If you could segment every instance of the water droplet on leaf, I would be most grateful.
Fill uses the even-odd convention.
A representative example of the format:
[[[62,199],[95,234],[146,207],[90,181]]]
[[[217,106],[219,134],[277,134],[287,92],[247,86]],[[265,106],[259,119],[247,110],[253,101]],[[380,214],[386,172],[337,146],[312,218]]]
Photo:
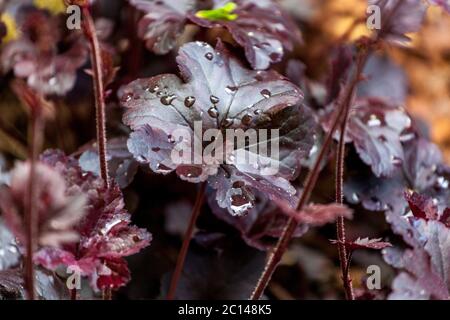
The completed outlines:
[[[195,103],[196,102],[196,98],[192,96],[188,96],[187,98],[186,96],[184,103],[187,108],[191,108]]]
[[[219,103],[220,99],[217,97],[213,95],[210,96],[210,101],[214,104],[215,104]]]
[[[271,92],[269,90],[265,89],[260,92],[263,97],[267,99],[271,97]]]
[[[213,53],[209,52],[205,54],[205,58],[211,61],[211,59],[212,61],[214,56]]]
[[[208,111],[209,116],[213,118],[218,118],[219,114],[219,113],[216,107],[211,107]]]

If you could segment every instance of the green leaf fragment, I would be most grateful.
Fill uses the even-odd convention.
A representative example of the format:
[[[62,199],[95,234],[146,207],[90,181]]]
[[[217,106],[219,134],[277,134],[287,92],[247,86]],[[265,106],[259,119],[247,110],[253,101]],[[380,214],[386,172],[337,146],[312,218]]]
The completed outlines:
[[[237,4],[233,2],[228,2],[223,6],[219,8],[208,10],[201,10],[196,13],[196,16],[200,18],[212,21],[233,21],[237,19],[238,15],[232,12],[237,8]]]

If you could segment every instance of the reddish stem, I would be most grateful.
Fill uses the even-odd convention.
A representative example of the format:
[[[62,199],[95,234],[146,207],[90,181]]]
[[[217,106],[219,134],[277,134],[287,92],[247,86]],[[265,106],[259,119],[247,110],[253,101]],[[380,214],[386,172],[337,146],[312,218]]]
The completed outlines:
[[[38,155],[43,143],[43,135],[44,123],[40,113],[32,110],[30,118],[30,144],[29,148],[30,168],[30,173],[28,189],[28,196],[25,215],[27,236],[26,251],[27,253],[25,263],[25,285],[27,292],[28,300],[36,300],[35,283],[35,275],[33,259],[33,254],[36,250],[37,244],[38,222],[37,209],[35,204],[37,200],[36,170],[36,166],[38,159]]]
[[[317,159],[312,169],[305,180],[305,186],[296,211],[301,211],[308,202],[319,177],[322,163],[328,151],[336,131],[342,119],[343,114],[350,104],[356,86],[360,79],[360,71],[358,71],[352,80],[347,86],[343,103],[339,104],[335,112],[331,128],[327,134]],[[287,249],[291,239],[299,223],[295,219],[291,217],[288,221],[278,242],[274,249],[270,255],[263,272],[251,296],[252,301],[260,299],[283,255]],[[368,51],[364,51],[363,58],[358,60],[358,61],[362,60],[362,68],[364,65],[368,55]]]
[[[190,220],[189,225],[184,237],[183,241],[182,246],[178,255],[176,266],[171,280],[169,291],[167,296],[167,300],[172,300],[174,299],[177,287],[183,268],[184,264],[188,251],[189,247],[194,231],[197,220],[200,214],[201,208],[204,201],[205,192],[206,188],[206,182],[203,182],[197,194],[196,200],[192,211]]]
[[[110,184],[108,167],[107,156],[106,118],[105,111],[106,110],[104,95],[104,87],[102,65],[101,50],[93,19],[87,6],[86,5],[83,9],[85,23],[84,28],[84,32],[89,42],[90,48],[90,52],[93,75],[95,99],[96,113],[96,119],[97,139],[99,159],[101,176],[107,189],[110,189]],[[111,289],[105,289],[102,294],[103,296],[103,300],[110,300],[112,296]]]
[[[77,289],[73,288],[75,289],[72,289],[70,290],[71,300],[77,300],[77,296],[78,292],[77,294]]]
[[[83,11],[85,22],[84,32],[89,41],[90,48],[90,52],[93,75],[95,99],[96,113],[97,139],[99,157],[101,176],[104,181],[107,188],[111,187],[110,186],[107,158],[107,151],[106,124],[104,90],[103,76],[102,67],[101,50],[94,23],[88,7],[84,7]]]
[[[343,189],[345,165],[345,139],[353,94],[357,84],[360,80],[361,75],[369,54],[368,50],[364,47],[358,56],[356,71],[353,79],[349,86],[345,95],[345,100],[343,101],[344,111],[343,119],[340,130],[340,136],[338,145],[338,149],[336,161],[336,202],[340,204],[344,204],[344,194]],[[347,300],[354,300],[354,295],[351,278],[349,272],[349,263],[347,251],[345,244],[346,240],[345,229],[345,221],[344,217],[339,217],[337,220],[337,227],[338,249],[341,271],[344,288]]]

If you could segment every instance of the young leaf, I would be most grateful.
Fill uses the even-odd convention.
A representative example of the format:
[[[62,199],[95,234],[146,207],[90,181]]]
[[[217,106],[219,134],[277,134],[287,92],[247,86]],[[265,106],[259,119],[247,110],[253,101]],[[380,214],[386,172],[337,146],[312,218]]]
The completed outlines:
[[[139,37],[146,41],[146,47],[157,54],[166,54],[173,49],[178,38],[184,30],[187,19],[187,13],[197,7],[196,0],[176,0],[178,1],[166,0],[159,1],[151,0],[130,0],[130,4],[146,14],[139,22],[137,31]]]
[[[130,3],[145,14],[139,23],[138,30],[139,36],[146,41],[146,45],[148,49],[158,54],[166,54],[174,48],[176,41],[182,33],[188,20],[202,27],[208,28],[223,27],[228,30],[236,42],[244,48],[248,60],[254,69],[263,70],[268,68],[270,64],[280,62],[286,50],[291,51],[295,44],[301,41],[301,36],[297,27],[274,1],[237,0],[233,2],[218,0],[214,0],[206,3],[200,0],[157,1],[151,0],[130,0]]]
[[[349,241],[345,242],[345,246],[347,247],[348,252],[352,252],[359,249],[367,249],[380,250],[393,246],[388,242],[384,242],[381,238],[377,239],[371,239],[367,238],[359,238],[354,241]],[[331,240],[331,243],[334,244],[343,243],[337,240]]]
[[[376,5],[380,7],[381,11],[381,28],[378,32],[379,37],[391,43],[404,44],[410,41],[410,38],[405,34],[416,32],[419,30],[423,22],[427,8],[427,4],[421,0],[368,0],[369,5]]]
[[[39,243],[44,246],[51,246],[58,247],[62,245],[78,241],[80,235],[74,229],[74,225],[83,217],[85,212],[86,196],[66,183],[64,179],[58,171],[42,163],[38,163],[36,167],[35,182],[38,187],[37,202],[34,204],[37,208]],[[25,243],[26,239],[25,220],[24,216],[27,203],[27,197],[30,173],[30,163],[19,163],[15,167],[11,174],[11,182],[10,186],[2,186],[0,193],[0,207],[4,215],[5,221],[21,242]]]
[[[203,27],[211,28],[216,27],[223,27],[228,30],[236,42],[244,48],[247,59],[254,69],[261,70],[267,69],[271,64],[280,62],[283,57],[286,50],[291,51],[296,43],[301,43],[301,36],[299,31],[288,15],[285,14],[277,4],[273,1],[236,0],[236,6],[228,4],[228,7],[235,10],[224,15],[224,19],[217,19],[217,14],[213,20],[210,16],[205,16],[204,10],[194,14],[189,14],[189,18],[195,23]],[[224,0],[214,0],[213,10],[209,11],[211,13],[224,8]]]
[[[83,172],[75,158],[67,157],[62,152],[48,151],[41,156],[43,162],[61,172],[67,182],[73,188],[88,193],[88,212],[86,216],[76,227],[81,236],[77,246],[66,246],[61,249],[53,247],[45,247],[36,254],[34,258],[36,263],[41,265],[50,270],[54,270],[62,265],[76,267],[80,270],[83,275],[89,278],[93,289],[116,288],[123,286],[129,279],[129,273],[124,257],[132,255],[149,245],[152,237],[146,230],[131,226],[131,216],[124,208],[123,196],[117,184],[113,184],[109,189],[105,188],[103,181],[92,174]]]

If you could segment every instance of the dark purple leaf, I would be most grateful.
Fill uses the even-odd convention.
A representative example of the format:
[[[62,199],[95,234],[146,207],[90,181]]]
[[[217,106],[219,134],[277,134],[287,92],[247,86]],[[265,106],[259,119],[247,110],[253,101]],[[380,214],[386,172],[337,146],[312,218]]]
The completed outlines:
[[[341,87],[346,80],[352,64],[352,52],[348,46],[342,46],[337,48],[333,54],[331,62],[331,69],[329,78],[327,80],[327,86],[328,96],[326,102],[328,104],[335,100],[339,95]]]
[[[418,138],[407,142],[404,146],[405,161],[404,162],[404,173],[412,188],[421,192],[438,184],[439,175],[437,169],[443,162],[443,156],[437,145],[429,141],[422,138]]]
[[[358,85],[357,93],[359,97],[374,97],[385,100],[388,104],[396,104],[400,105],[405,104],[408,87],[408,83],[405,72],[396,64],[386,56],[372,55],[369,59],[363,72],[366,79]]]
[[[286,50],[291,51],[296,43],[301,43],[301,35],[298,29],[289,16],[285,14],[277,4],[273,1],[236,0],[237,8],[233,13],[237,14],[237,19],[231,21],[227,20],[223,20],[213,21],[200,18],[194,14],[190,14],[189,17],[192,21],[201,26],[209,28],[216,27],[224,27],[230,32],[236,42],[244,48],[247,59],[254,69],[261,70],[267,69],[273,63],[280,62],[283,57]],[[222,7],[226,2],[222,0],[214,0],[214,9]]]
[[[41,156],[43,162],[61,172],[65,179],[74,189],[78,189],[88,194],[88,212],[86,217],[75,227],[82,237],[76,246],[66,246],[62,249],[47,247],[39,251],[35,256],[35,262],[51,270],[55,270],[59,265],[77,267],[81,270],[83,275],[89,277],[93,289],[116,288],[124,285],[129,279],[129,273],[124,258],[138,252],[149,244],[151,240],[151,236],[146,230],[131,226],[131,216],[124,208],[123,196],[117,184],[113,183],[107,190],[102,180],[87,172],[83,172],[75,158],[68,157],[60,152],[48,151]]]
[[[446,213],[439,214],[430,199],[414,194],[407,197],[413,213],[405,216],[391,212],[387,212],[387,219],[396,233],[402,236],[404,240],[411,248],[401,253],[397,251],[387,250],[385,254],[385,260],[397,268],[403,270],[407,273],[401,273],[394,281],[391,299],[413,299],[419,297],[423,299],[449,299],[450,277],[450,228],[439,220]]]
[[[405,197],[413,214],[417,218],[428,220],[436,220],[439,214],[437,206],[434,202],[432,198],[419,194],[415,192],[405,192]]]
[[[138,161],[149,164],[153,171],[166,174],[175,170],[180,178],[194,183],[208,180],[213,188],[217,190],[217,199],[220,206],[237,215],[245,214],[247,210],[253,207],[253,199],[252,188],[266,192],[269,197],[277,197],[295,201],[294,196],[296,191],[287,180],[297,177],[300,161],[308,155],[314,141],[315,123],[308,109],[296,105],[301,99],[300,90],[273,71],[251,71],[246,69],[234,58],[229,54],[220,42],[216,50],[205,43],[196,42],[183,46],[177,59],[185,83],[174,75],[163,75],[148,79],[138,80],[121,89],[120,97],[123,105],[127,108],[123,121],[134,130],[128,143],[129,150]],[[214,145],[225,150],[222,162],[209,162],[202,156],[205,146],[196,149],[194,136],[203,135],[207,129],[243,129],[279,129],[279,159],[272,159],[261,153],[261,149],[271,144],[271,136],[259,139],[255,145],[260,153],[254,153],[253,149],[242,149],[246,146],[234,146],[234,140],[218,139],[214,141]],[[176,164],[172,160],[172,153],[192,148],[194,153],[188,154],[190,161]],[[269,175],[267,160],[277,164],[279,174]],[[242,153],[251,157],[255,163],[242,165],[239,158]],[[176,131],[182,129],[189,134],[179,141],[175,141]],[[191,164],[194,157],[200,157],[201,163]],[[199,120],[202,126],[195,129]]]
[[[215,216],[231,225],[239,231],[243,240],[249,245],[260,250],[268,250],[272,248],[276,240],[280,237],[287,222],[288,216],[280,212],[275,204],[260,193],[256,193],[256,197],[254,207],[244,216],[238,217],[232,216],[224,209],[220,208],[214,198],[210,197],[209,202],[211,209]],[[308,226],[304,225],[300,225],[294,233],[294,237],[298,238],[304,235],[308,230]]]
[[[359,238],[354,241],[349,241],[345,242],[345,246],[346,246],[349,252],[350,252],[361,249],[367,249],[380,250],[393,246],[388,242],[384,242],[381,238],[377,239],[361,238]],[[337,240],[331,240],[331,243],[334,244],[343,243]]]
[[[411,119],[403,109],[398,107],[389,105],[378,99],[368,99],[355,102],[350,114],[346,139],[347,143],[352,141],[362,161],[371,166],[372,170],[377,177],[391,177],[399,170],[403,163],[404,159],[404,152],[401,142],[410,137],[404,134],[411,125]],[[331,109],[323,125],[327,131],[330,127],[332,116]]]
[[[0,271],[6,270],[13,267],[17,266],[20,262],[21,256],[18,245],[15,238],[13,234],[5,225],[2,219],[0,219]]]
[[[146,47],[157,54],[166,54],[173,49],[179,36],[183,33],[187,19],[187,13],[197,7],[196,0],[179,0],[175,1],[171,0],[129,0],[130,4],[146,14],[139,22],[138,27],[138,36],[146,41]]]
[[[368,5],[378,5],[381,10],[381,30],[377,31],[380,37],[389,42],[403,44],[411,40],[406,36],[406,34],[416,32],[419,30],[422,25],[425,16],[427,5],[424,1],[420,0],[368,0]]]
[[[274,1],[236,0],[237,8],[233,11],[234,19],[217,19],[211,20],[203,18],[196,14],[200,9],[220,9],[229,1],[217,0],[211,1],[211,6],[207,1],[193,0],[165,1],[142,0],[130,0],[130,3],[145,14],[138,24],[138,35],[145,40],[148,49],[158,54],[166,54],[174,48],[177,40],[183,32],[188,19],[205,28],[223,27],[228,30],[236,42],[244,48],[248,60],[255,69],[262,70],[266,69],[273,63],[281,61],[286,50],[291,51],[295,44],[301,42],[301,36],[297,27]]]
[[[114,138],[108,140],[107,147],[107,156],[108,166],[110,174],[115,180],[117,182],[121,189],[128,187],[132,182],[137,172],[139,164],[133,157],[133,155],[128,151],[126,138]],[[93,173],[100,177],[100,168],[98,152],[94,145],[82,154],[79,160],[80,167],[85,171]]]
[[[80,34],[72,33],[71,36],[64,39],[58,31],[60,23],[65,23],[65,20],[60,20],[62,16],[49,16],[47,12],[39,10],[29,10],[24,12],[18,26],[21,30],[21,36],[16,40],[9,42],[2,48],[1,52],[2,68],[4,73],[13,70],[16,77],[26,79],[28,86],[41,93],[51,95],[64,95],[73,88],[76,80],[76,71],[86,62],[88,54],[87,47]],[[58,43],[63,42],[66,49],[62,51],[59,50]]]
[[[322,226],[328,223],[335,222],[337,218],[342,216],[346,218],[352,218],[353,212],[351,209],[344,205],[336,204],[329,204],[325,205],[317,204],[313,204],[309,205],[299,212],[285,203],[281,201],[275,201],[282,211],[288,216],[296,219],[300,223],[311,226]]]
[[[396,212],[402,212],[407,205],[403,197],[404,191],[408,184],[400,173],[391,178],[377,178],[370,172],[363,172],[353,173],[345,180],[344,187],[344,193],[347,201],[352,204],[357,204],[361,203],[364,208],[370,211],[383,211],[390,209]]]
[[[57,247],[61,245],[78,241],[79,235],[74,226],[85,215],[86,196],[79,190],[72,188],[66,182],[61,174],[56,170],[42,163],[38,162],[36,166],[35,182],[37,186],[36,204],[34,203],[37,211],[38,221],[39,243],[44,246],[53,246]],[[2,186],[0,193],[0,207],[4,215],[5,221],[21,242],[25,243],[26,238],[25,223],[25,209],[28,202],[28,191],[30,172],[30,163],[26,162],[17,164],[11,173],[11,182],[10,186]]]
[[[36,269],[36,292],[39,300],[64,300],[68,299],[68,291],[66,285],[56,275],[51,272],[46,271],[39,268],[40,269]],[[5,271],[0,271],[0,300],[25,300],[26,294],[24,287],[23,274],[23,270],[17,269],[12,269]]]

